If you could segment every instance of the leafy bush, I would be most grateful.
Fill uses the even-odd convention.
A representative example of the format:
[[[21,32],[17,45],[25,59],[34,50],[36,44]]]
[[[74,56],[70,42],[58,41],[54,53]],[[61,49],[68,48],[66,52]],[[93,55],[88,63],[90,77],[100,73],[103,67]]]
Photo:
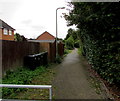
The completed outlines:
[[[68,54],[73,51],[71,50],[65,49],[64,52],[64,54]]]
[[[61,63],[62,61],[62,59],[60,55],[57,55],[56,60],[55,59],[56,63]]]
[[[72,36],[70,36],[65,42],[65,44],[68,50],[69,49],[73,49],[74,47],[74,40]]]
[[[46,71],[46,69],[45,68],[41,66],[41,67],[36,68],[34,71],[29,70],[31,69],[25,68],[19,68],[18,70],[14,71],[8,71],[5,77],[3,78],[2,83],[5,84],[30,84],[33,78],[38,75],[41,74],[41,73]],[[19,92],[23,90],[23,88],[3,88],[2,91],[2,95],[3,97],[11,94],[14,92],[15,94],[15,92]]]
[[[74,44],[75,49],[76,48],[79,48],[80,46],[79,47],[80,41],[81,40],[76,40]]]
[[[64,57],[68,54],[72,52],[72,50],[66,49],[64,51]]]
[[[81,55],[82,55],[82,51],[81,48],[78,48],[78,54]]]

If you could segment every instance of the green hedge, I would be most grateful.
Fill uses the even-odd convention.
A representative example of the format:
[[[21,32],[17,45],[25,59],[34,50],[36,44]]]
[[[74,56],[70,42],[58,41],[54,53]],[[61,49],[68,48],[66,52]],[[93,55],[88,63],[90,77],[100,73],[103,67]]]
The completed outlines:
[[[110,2],[108,3],[102,2],[88,3],[90,2],[85,3],[79,2],[72,2],[71,1],[70,6],[74,8],[70,11],[69,15],[65,15],[65,18],[68,22],[68,26],[73,25],[75,24],[79,31],[79,36],[81,40],[80,45],[80,47],[84,56],[88,59],[89,62],[96,71],[105,79],[110,83],[113,84],[119,85],[120,83],[120,3]]]
[[[120,49],[119,45],[120,47],[120,42],[114,42],[105,44],[105,43],[99,40],[95,40],[94,42],[94,40],[89,38],[88,36],[86,40],[84,40],[84,48],[85,50],[83,51],[83,55],[84,53],[89,62],[89,64],[91,64],[94,69],[105,79],[110,83],[112,84],[113,83],[117,85],[119,84],[120,80]]]

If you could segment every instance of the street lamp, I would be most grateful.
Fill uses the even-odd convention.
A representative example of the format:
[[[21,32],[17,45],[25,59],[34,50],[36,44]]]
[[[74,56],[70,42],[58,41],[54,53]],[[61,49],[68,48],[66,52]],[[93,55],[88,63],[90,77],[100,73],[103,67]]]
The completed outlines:
[[[58,36],[57,29],[57,11],[60,9],[65,9],[65,7],[60,7],[56,9],[56,59],[58,55],[58,51],[57,38],[57,34]]]

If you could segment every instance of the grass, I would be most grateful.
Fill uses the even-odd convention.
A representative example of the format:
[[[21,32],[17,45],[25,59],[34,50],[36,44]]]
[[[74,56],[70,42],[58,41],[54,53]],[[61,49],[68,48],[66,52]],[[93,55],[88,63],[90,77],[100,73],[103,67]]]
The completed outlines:
[[[55,74],[54,69],[55,68],[46,68],[42,66],[37,68],[33,71],[30,70],[26,68],[21,68],[16,71],[12,72],[12,71],[7,72],[7,74],[3,79],[3,83],[6,84],[21,84],[36,85],[51,85],[52,83],[53,75]],[[17,88],[19,89],[13,88],[3,88],[2,95],[3,93],[3,99],[27,99],[25,100],[30,99],[48,99],[49,97],[49,90],[47,89],[37,89]]]
[[[82,51],[81,48],[78,48],[78,54],[81,55],[82,55]]]
[[[66,49],[64,51],[64,56],[65,56],[70,53],[72,52],[72,50]]]
[[[91,87],[93,87],[97,94],[101,94],[102,90],[101,92],[101,85],[100,81],[96,80],[98,79],[94,77],[90,77],[89,80],[91,84]]]
[[[57,55],[56,60],[55,58],[56,63],[61,63],[62,61],[62,57],[59,55]]]

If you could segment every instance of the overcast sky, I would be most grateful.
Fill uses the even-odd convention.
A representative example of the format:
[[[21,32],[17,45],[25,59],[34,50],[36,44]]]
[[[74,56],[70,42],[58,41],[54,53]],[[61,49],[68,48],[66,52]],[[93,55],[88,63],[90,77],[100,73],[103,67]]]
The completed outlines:
[[[55,36],[56,34],[56,8],[60,7],[64,7],[68,8],[67,5],[67,1],[69,0],[0,0],[0,19],[1,19],[7,23],[12,27],[16,29],[16,32],[20,34],[21,35],[23,35],[27,38],[35,38],[37,37],[45,31],[47,31],[51,33],[51,34]],[[59,10],[58,11],[58,37],[61,38],[65,38],[68,30],[67,24],[64,18],[62,17],[61,19],[62,13],[67,13],[69,12],[65,9],[61,9]]]

